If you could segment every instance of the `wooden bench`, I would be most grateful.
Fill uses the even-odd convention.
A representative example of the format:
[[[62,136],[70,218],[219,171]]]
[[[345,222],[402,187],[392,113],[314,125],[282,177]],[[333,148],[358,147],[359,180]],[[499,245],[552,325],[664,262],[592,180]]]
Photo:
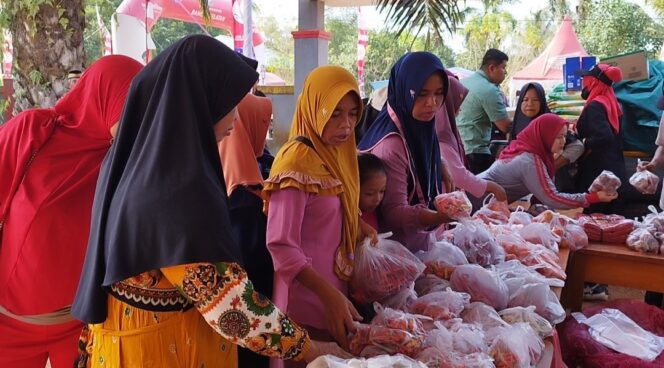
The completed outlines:
[[[630,249],[624,244],[595,243],[591,242],[588,247],[571,254],[568,264],[566,284],[564,288],[562,301],[565,308],[569,308],[573,312],[581,310],[583,299],[583,292],[584,282],[592,282],[652,291],[664,292],[664,256],[641,253]]]

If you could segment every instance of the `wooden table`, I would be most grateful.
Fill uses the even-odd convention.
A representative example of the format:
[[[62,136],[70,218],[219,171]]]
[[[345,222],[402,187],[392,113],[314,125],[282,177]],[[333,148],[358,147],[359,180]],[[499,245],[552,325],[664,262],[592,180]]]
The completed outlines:
[[[664,292],[664,256],[641,253],[630,249],[624,244],[595,243],[591,242],[588,247],[571,254],[567,269],[567,278],[562,297],[563,306],[574,312],[581,310],[583,299],[583,292],[584,282],[591,282],[659,292]]]

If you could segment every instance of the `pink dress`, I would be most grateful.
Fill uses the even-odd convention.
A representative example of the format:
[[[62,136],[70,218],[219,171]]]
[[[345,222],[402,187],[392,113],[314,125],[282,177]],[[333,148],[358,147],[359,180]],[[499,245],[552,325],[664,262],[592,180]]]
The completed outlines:
[[[455,186],[468,192],[475,197],[480,198],[485,193],[487,185],[487,181],[479,178],[474,175],[465,167],[461,156],[457,147],[456,136],[447,118],[442,118],[442,114],[447,114],[445,105],[437,114],[436,119],[436,128],[442,160],[450,172],[454,181]]]
[[[306,266],[310,266],[331,284],[341,291],[344,295],[348,295],[348,284],[337,277],[334,271],[334,259],[335,253],[342,240],[342,219],[343,213],[339,196],[319,196],[292,188],[278,190],[271,194],[267,224],[267,246],[272,256],[275,273],[273,303],[299,324],[327,330],[324,304],[317,295],[297,281],[296,277]]]
[[[382,160],[387,172],[387,186],[384,198],[379,208],[382,220],[381,232],[389,231],[394,233],[393,239],[401,243],[414,252],[428,249],[430,242],[430,232],[419,221],[419,213],[428,209],[423,205],[410,205],[411,193],[408,193],[408,176],[412,175],[409,165],[407,152],[402,139],[396,134],[391,134],[375,145],[370,151]]]

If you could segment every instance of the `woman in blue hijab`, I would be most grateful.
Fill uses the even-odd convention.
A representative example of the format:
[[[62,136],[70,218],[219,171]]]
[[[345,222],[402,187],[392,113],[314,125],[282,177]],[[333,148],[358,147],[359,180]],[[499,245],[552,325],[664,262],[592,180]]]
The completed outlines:
[[[388,184],[384,199],[380,207],[380,214],[383,222],[381,231],[392,231],[395,239],[414,251],[429,248],[429,230],[449,220],[446,216],[434,210],[434,199],[439,194],[453,189],[450,177],[441,160],[435,129],[435,114],[441,107],[448,90],[448,81],[444,67],[439,58],[429,52],[414,52],[403,55],[391,69],[389,82],[387,103],[370,128],[365,134],[358,146],[361,151],[370,152],[381,158],[387,169]]]

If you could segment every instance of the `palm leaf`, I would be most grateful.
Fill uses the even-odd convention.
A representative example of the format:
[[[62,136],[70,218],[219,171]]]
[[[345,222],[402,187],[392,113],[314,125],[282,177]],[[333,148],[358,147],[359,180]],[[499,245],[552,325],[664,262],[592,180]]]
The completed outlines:
[[[416,31],[415,36],[418,36],[421,31],[426,28],[435,32],[442,38],[443,32],[448,31],[451,33],[455,32],[457,25],[463,22],[465,12],[461,11],[456,0],[375,0],[379,11],[386,13],[387,18],[397,30],[397,32],[400,36],[404,31]]]
[[[209,8],[208,0],[199,0],[200,7],[202,12],[202,16],[206,24],[206,26],[208,25],[211,18],[211,16]]]

